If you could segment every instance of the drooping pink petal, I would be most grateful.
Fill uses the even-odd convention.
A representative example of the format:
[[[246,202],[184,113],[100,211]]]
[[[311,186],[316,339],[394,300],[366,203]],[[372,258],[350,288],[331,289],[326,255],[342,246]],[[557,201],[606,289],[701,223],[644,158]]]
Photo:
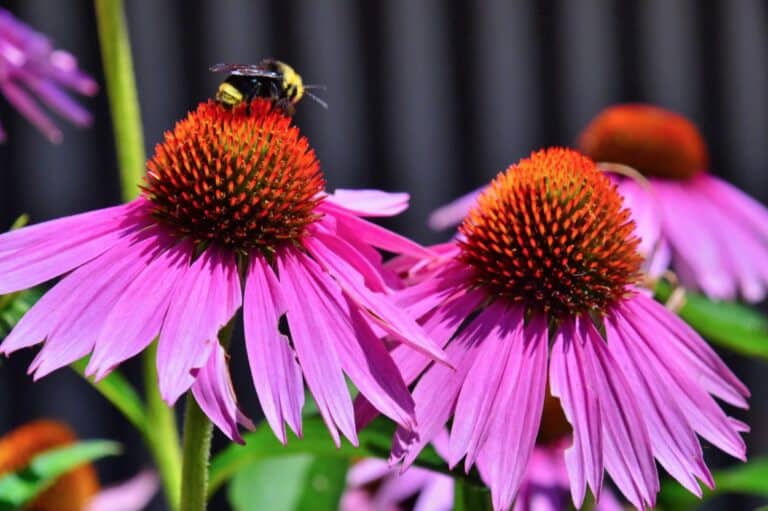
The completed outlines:
[[[445,346],[461,325],[485,298],[485,294],[480,291],[474,290],[459,295],[445,303],[432,314],[425,322],[423,327],[428,336],[441,346]],[[411,385],[432,361],[432,359],[404,344],[399,344],[389,353],[407,385]],[[367,401],[364,396],[359,396],[355,401],[355,417],[359,429],[364,427],[379,414],[378,410]]]
[[[669,263],[669,252],[665,242],[662,238],[662,220],[661,205],[652,188],[631,179],[620,178],[615,180],[620,194],[624,199],[624,206],[630,210],[632,219],[635,223],[635,234],[641,240],[637,250],[647,258],[644,266],[650,277],[658,277],[666,270]]]
[[[666,369],[643,349],[644,341],[639,339],[640,335],[623,317],[619,312],[606,318],[605,325],[609,351],[620,365],[626,377],[633,382],[633,395],[643,412],[643,418],[647,427],[654,455],[665,469],[686,488],[697,496],[701,496],[701,490],[696,480],[697,477],[711,486],[713,482],[710,474],[704,462],[702,450],[694,432],[670,392],[676,387]]]
[[[435,210],[430,216],[428,222],[429,227],[435,230],[443,230],[460,224],[476,202],[479,195],[483,189],[481,188],[459,198]]]
[[[545,318],[534,318],[523,333],[516,329],[517,318],[513,316],[504,317],[505,330],[502,334],[508,343],[513,344],[500,383],[500,391],[496,398],[492,420],[483,449],[490,453],[488,472],[494,508],[500,510],[510,508],[523,480],[528,462],[533,451],[541,419],[546,388],[548,337]]]
[[[435,256],[429,250],[408,239],[373,223],[367,221],[353,214],[348,213],[330,204],[321,203],[317,208],[318,212],[324,213],[336,220],[336,233],[344,238],[357,239],[384,250],[398,254],[409,254],[419,257],[431,257]]]
[[[142,511],[147,507],[159,488],[159,479],[153,470],[144,470],[129,480],[103,490],[91,499],[86,506],[85,511]]]
[[[370,317],[376,321],[383,329],[395,336],[401,341],[426,354],[437,361],[446,362],[443,352],[424,332],[414,318],[403,312],[402,308],[397,307],[389,296],[371,292],[365,285],[364,279],[360,273],[332,249],[335,245],[332,240],[324,236],[319,235],[305,240],[305,245],[310,252],[331,275],[336,279],[346,295],[360,307],[370,313]]]
[[[748,226],[763,237],[763,241],[768,240],[768,209],[759,202],[729,183],[715,176],[703,173],[696,177],[692,184],[698,189],[707,194],[712,202],[719,205],[728,215],[738,219],[743,224]]]
[[[471,269],[460,263],[447,263],[443,269],[424,281],[416,284],[396,293],[395,299],[398,306],[409,311],[415,318],[420,318],[446,301],[459,290],[465,287],[472,274]]]
[[[336,189],[334,193],[327,196],[325,200],[328,204],[353,215],[373,217],[388,217],[397,215],[408,209],[409,193],[391,193],[373,189],[365,190]]]
[[[599,403],[599,396],[591,391],[590,373],[591,369],[587,362],[583,343],[577,340],[573,325],[569,322],[564,322],[558,330],[552,350],[550,365],[550,390],[552,395],[560,400],[565,416],[573,428],[573,443],[565,452],[566,465],[570,476],[572,499],[577,508],[582,505],[588,483],[594,495],[600,495],[603,479],[604,466],[603,455],[603,438],[601,428],[602,419]]]
[[[661,344],[665,345],[665,352],[670,353],[670,360],[676,354],[689,364],[697,373],[697,380],[702,384],[705,390],[732,405],[743,408],[747,408],[746,398],[750,396],[749,390],[727,366],[707,342],[702,339],[693,329],[677,316],[671,313],[659,303],[648,297],[639,295],[626,302],[626,309],[634,312],[633,316],[637,318],[651,318],[667,332],[664,340]]]
[[[676,183],[654,180],[654,188],[662,205],[664,232],[672,247],[676,266],[682,262],[692,275],[693,281],[685,282],[687,286],[701,288],[708,296],[718,299],[727,299],[736,296],[736,285],[731,270],[723,259],[723,253],[711,233],[710,209],[690,195],[687,190]]]
[[[165,243],[167,248],[157,255],[128,286],[106,317],[95,342],[94,351],[86,370],[86,375],[95,377],[97,381],[103,378],[116,366],[141,352],[158,336],[176,285],[191,263],[193,246],[186,242],[175,244],[168,236]]]
[[[68,272],[103,253],[122,238],[147,226],[140,211],[144,200],[139,199],[128,204],[67,217],[16,230],[0,235],[0,295],[28,288]]]
[[[85,356],[93,350],[96,337],[106,318],[130,283],[139,275],[159,252],[165,249],[163,241],[156,236],[154,228],[138,234],[136,239],[125,239],[90,264],[98,265],[88,280],[76,290],[66,310],[62,312],[56,325],[48,332],[46,342],[30,367],[30,372],[34,372],[35,379],[41,378],[52,372]]]
[[[509,359],[523,331],[524,313],[520,307],[514,307],[507,310],[506,317],[511,319],[502,324],[493,325],[488,336],[484,341],[462,387],[457,400],[453,424],[451,431],[448,462],[450,467],[454,466],[466,455],[465,470],[469,471],[486,440],[492,423],[492,417],[503,409],[499,399],[506,391],[502,387],[502,382],[508,369]],[[505,325],[511,325],[516,322],[509,332]],[[490,307],[504,307],[501,305],[495,304]],[[516,350],[514,356],[520,355]]]
[[[355,446],[357,442],[352,403],[344,378],[337,345],[337,333],[328,330],[328,322],[317,311],[322,310],[324,297],[320,294],[313,274],[307,267],[316,264],[301,254],[287,250],[280,253],[277,257],[281,288],[287,308],[287,318],[295,348],[308,386],[316,402],[322,416],[336,445],[340,445],[339,429]]]
[[[358,251],[358,247],[354,246],[346,240],[342,239],[326,230],[320,230],[315,235],[324,245],[334,252],[363,277],[365,284],[371,291],[378,292],[387,293],[391,292],[390,288],[383,275],[386,273],[381,266],[380,261],[375,262],[365,255]]]
[[[634,308],[644,298],[639,295],[624,305],[618,313],[640,334],[639,339],[644,342],[643,351],[649,359],[656,361],[669,375],[670,392],[686,418],[688,423],[697,433],[722,450],[740,459],[745,459],[746,446],[739,434],[743,429],[740,423],[728,417],[708,393],[707,387],[711,384],[705,371],[699,366],[691,364],[690,355],[683,352],[669,334],[669,329],[653,320],[651,316],[641,307]]]
[[[192,392],[199,406],[217,427],[230,439],[240,444],[244,443],[237,424],[243,423],[247,428],[254,428],[253,423],[239,410],[226,359],[226,353],[221,345],[217,343],[211,351],[209,360],[204,367],[199,370],[195,382],[192,387]]]
[[[175,403],[178,398],[191,387],[195,380],[193,372],[203,367],[208,361],[212,348],[218,344],[218,333],[231,319],[241,304],[241,290],[236,261],[232,253],[212,246],[202,252],[196,261],[191,265],[180,279],[176,287],[160,333],[157,358],[158,378],[161,395],[168,404]]]
[[[468,373],[483,343],[496,324],[500,322],[503,308],[499,307],[489,307],[482,312],[446,347],[446,352],[455,370],[442,364],[433,364],[424,374],[415,386],[413,396],[416,406],[416,418],[418,426],[418,436],[401,428],[397,430],[393,444],[391,460],[403,459],[404,467],[410,466],[426,444],[439,434],[453,412],[456,399]]]
[[[304,404],[304,392],[302,372],[288,338],[279,332],[279,318],[288,311],[278,280],[268,263],[260,255],[251,254],[246,280],[243,315],[246,344],[250,368],[254,384],[265,418],[280,441],[286,443],[285,422],[299,436],[301,436],[301,410]]]
[[[16,83],[3,79],[0,83],[0,92],[16,110],[18,110],[23,116],[46,136],[52,143],[59,143],[62,139],[62,134],[50,118],[37,104],[32,98],[26,90]]]
[[[583,342],[586,364],[590,369],[586,375],[590,383],[589,390],[598,394],[601,414],[604,456],[606,468],[614,481],[624,494],[637,508],[652,507],[655,503],[655,496],[659,489],[659,482],[648,433],[635,399],[631,391],[632,387],[620,369],[617,362],[608,351],[606,344],[591,322],[590,318],[577,318],[575,331],[577,335],[574,342]],[[565,363],[577,363],[570,356]]]

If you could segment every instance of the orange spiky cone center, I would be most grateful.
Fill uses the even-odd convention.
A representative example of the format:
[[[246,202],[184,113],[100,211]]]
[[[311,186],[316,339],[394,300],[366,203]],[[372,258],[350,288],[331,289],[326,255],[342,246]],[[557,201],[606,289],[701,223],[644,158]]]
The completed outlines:
[[[607,108],[592,120],[580,136],[578,144],[580,150],[595,161],[619,163],[632,167],[647,176],[671,179],[686,179],[706,170],[708,162],[708,153],[703,137],[693,123],[679,114],[657,107],[641,104],[624,104]]]
[[[47,420],[39,420],[25,425],[0,438],[0,476],[25,468],[35,456],[52,449],[73,444],[77,441],[77,437],[69,427],[59,422]],[[55,483],[24,509],[28,511],[82,511],[88,502],[99,490],[98,478],[93,466],[88,463],[60,477]]]
[[[483,193],[460,227],[464,239],[460,241],[463,261],[473,268],[475,284],[486,289],[492,296],[526,304],[528,309],[558,317],[588,312],[602,313],[626,294],[626,286],[637,280],[642,259],[637,252],[638,239],[632,235],[634,226],[614,185],[597,168],[593,161],[573,150],[554,148],[535,153],[499,174]]]
[[[303,235],[307,226],[319,218],[315,211],[325,184],[315,153],[288,117],[266,100],[256,99],[249,105],[227,108],[214,101],[203,103],[166,134],[148,163],[144,194],[151,202],[154,216],[179,236],[204,246],[215,244],[243,252],[256,248],[268,254],[284,243],[295,241]]]

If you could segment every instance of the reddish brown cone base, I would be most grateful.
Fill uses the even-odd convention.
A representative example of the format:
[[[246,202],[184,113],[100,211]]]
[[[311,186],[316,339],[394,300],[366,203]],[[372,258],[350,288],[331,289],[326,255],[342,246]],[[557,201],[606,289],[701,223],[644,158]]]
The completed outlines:
[[[608,108],[595,117],[582,133],[579,140],[579,149],[595,161],[619,163],[632,167],[647,176],[675,179],[685,179],[705,170],[708,162],[707,150],[703,138],[694,124],[679,114],[654,106],[639,104],[625,104]]]

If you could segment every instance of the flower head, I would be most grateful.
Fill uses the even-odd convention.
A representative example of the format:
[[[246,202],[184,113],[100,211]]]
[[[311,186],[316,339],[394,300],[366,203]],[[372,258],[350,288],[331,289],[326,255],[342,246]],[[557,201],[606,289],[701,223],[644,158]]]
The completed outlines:
[[[558,148],[535,153],[495,179],[480,196],[460,227],[463,238],[459,241],[462,261],[472,268],[475,285],[489,289],[492,293],[547,313],[566,315],[603,310],[623,297],[627,286],[637,279],[642,260],[636,251],[638,239],[631,236],[633,227],[629,220],[629,212],[622,208],[621,199],[615,192],[615,186],[603,175],[594,171],[594,162],[570,150]]]
[[[422,447],[451,420],[448,460],[451,467],[464,459],[467,470],[475,463],[490,486],[495,510],[508,510],[520,492],[539,433],[547,389],[558,400],[573,433],[573,444],[564,452],[573,502],[580,508],[588,485],[596,496],[600,496],[604,470],[636,508],[653,507],[659,486],[655,460],[692,493],[701,494],[698,480],[713,486],[696,433],[734,457],[745,458],[745,445],[739,434],[748,428],[723,412],[713,397],[746,408],[747,389],[693,330],[661,305],[633,288],[639,263],[632,226],[618,193],[590,160],[572,150],[548,148],[510,167],[485,191],[462,225],[463,238],[453,242],[453,253],[441,246],[439,259],[413,265],[431,278],[412,277],[414,285],[399,292],[399,303],[420,314],[426,331],[444,346],[456,371],[436,364],[400,345],[391,352],[408,382],[416,382],[414,390],[419,437],[400,428],[395,437],[392,456],[411,464]],[[359,417],[370,417],[370,408],[362,399],[358,404]]]
[[[578,144],[580,150],[594,160],[600,162],[619,162],[632,167],[647,176],[669,179],[686,179],[706,170],[708,163],[708,153],[703,137],[693,123],[681,115],[655,106],[643,104],[623,104],[607,108],[595,117],[582,132]]]
[[[8,11],[0,8],[0,93],[52,142],[59,142],[62,137],[61,132],[35,102],[30,94],[37,96],[41,101],[77,126],[88,126],[91,122],[91,115],[68,96],[63,89],[69,89],[80,94],[94,96],[99,89],[94,80],[79,70],[75,57],[63,50],[55,50],[48,39],[17,19]],[[0,126],[0,143],[5,139],[5,134]]]
[[[251,425],[238,408],[227,368],[227,357],[216,336],[242,306],[247,353],[255,387],[265,415],[280,440],[286,441],[285,423],[300,436],[305,380],[336,443],[340,433],[356,443],[356,426],[345,374],[378,409],[408,430],[413,429],[413,402],[402,378],[377,332],[383,331],[434,359],[445,361],[444,355],[418,324],[393,303],[387,274],[374,247],[425,258],[431,252],[360,217],[394,215],[407,207],[407,195],[368,191],[340,191],[331,196],[323,191],[323,180],[315,154],[290,120],[266,100],[258,99],[232,110],[214,102],[203,103],[168,133],[151,158],[142,196],[127,205],[77,215],[0,235],[0,292],[11,292],[66,274],[26,315],[0,347],[6,353],[46,341],[31,368],[38,378],[91,353],[87,374],[102,378],[123,361],[141,352],[159,335],[157,365],[161,395],[171,404],[190,388],[203,409],[226,434],[239,441],[238,424]]]
[[[597,161],[617,163],[632,167],[649,178],[650,186],[645,187],[628,178],[616,177],[620,193],[626,197],[638,226],[638,236],[657,244],[653,274],[658,274],[671,263],[684,286],[701,290],[714,299],[733,299],[740,295],[746,300],[754,302],[762,300],[768,290],[768,210],[747,195],[720,179],[706,172],[708,157],[703,138],[693,123],[680,115],[654,106],[632,104],[612,106],[597,115],[583,131],[579,141],[580,150]]]

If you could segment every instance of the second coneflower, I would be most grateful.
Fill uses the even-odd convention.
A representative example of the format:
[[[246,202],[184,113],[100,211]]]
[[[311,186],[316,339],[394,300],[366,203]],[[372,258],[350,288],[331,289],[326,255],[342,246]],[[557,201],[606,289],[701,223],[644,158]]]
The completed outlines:
[[[662,224],[657,268],[670,261],[684,286],[701,290],[714,299],[734,299],[739,296],[750,302],[762,301],[768,291],[768,210],[755,200],[728,183],[708,173],[708,151],[702,135],[691,121],[676,113],[654,106],[642,104],[623,104],[609,107],[594,118],[580,135],[579,148],[596,161],[616,163],[631,167],[646,176],[651,186],[643,186],[634,180],[618,176],[619,191],[626,199],[641,232],[654,233],[654,223]]]
[[[227,369],[227,358],[216,336],[242,306],[247,351],[254,384],[265,415],[281,442],[286,440],[285,423],[300,435],[305,380],[336,443],[340,433],[356,443],[355,420],[345,374],[378,409],[403,427],[413,429],[414,404],[396,366],[375,331],[385,331],[431,358],[442,359],[443,355],[415,321],[392,304],[374,245],[395,253],[429,254],[425,249],[360,217],[394,215],[407,207],[407,195],[372,191],[325,193],[323,176],[313,150],[290,120],[264,99],[229,110],[214,101],[202,104],[165,136],[150,161],[142,196],[127,205],[76,215],[0,235],[0,294],[26,288],[66,274],[25,316],[0,347],[5,354],[46,341],[31,368],[37,378],[92,353],[86,374],[102,378],[123,361],[141,352],[159,335],[157,363],[160,393],[171,404],[190,388],[205,412],[230,438],[239,439],[237,423],[249,423],[238,410]]]
[[[407,381],[416,381],[414,396],[420,437],[402,429],[396,434],[393,456],[412,463],[421,448],[452,419],[448,461],[452,466],[464,458],[467,469],[476,463],[491,489],[495,510],[509,509],[523,482],[540,427],[547,387],[556,398],[573,430],[573,443],[565,453],[573,502],[581,507],[587,486],[599,497],[605,469],[633,506],[642,509],[653,506],[659,485],[655,459],[688,490],[700,495],[699,480],[712,487],[713,481],[704,461],[697,434],[731,455],[743,460],[746,448],[740,434],[748,428],[725,414],[713,397],[739,407],[746,407],[747,389],[698,335],[664,307],[634,289],[641,263],[631,221],[616,188],[589,158],[569,149],[551,149],[535,153],[499,175],[479,198],[460,228],[462,237],[454,242],[453,255],[443,246],[440,259],[422,266],[431,276],[400,292],[400,304],[421,315],[427,332],[444,345],[456,371],[438,365],[402,346],[392,351]],[[357,410],[361,417],[369,417],[363,401]]]

